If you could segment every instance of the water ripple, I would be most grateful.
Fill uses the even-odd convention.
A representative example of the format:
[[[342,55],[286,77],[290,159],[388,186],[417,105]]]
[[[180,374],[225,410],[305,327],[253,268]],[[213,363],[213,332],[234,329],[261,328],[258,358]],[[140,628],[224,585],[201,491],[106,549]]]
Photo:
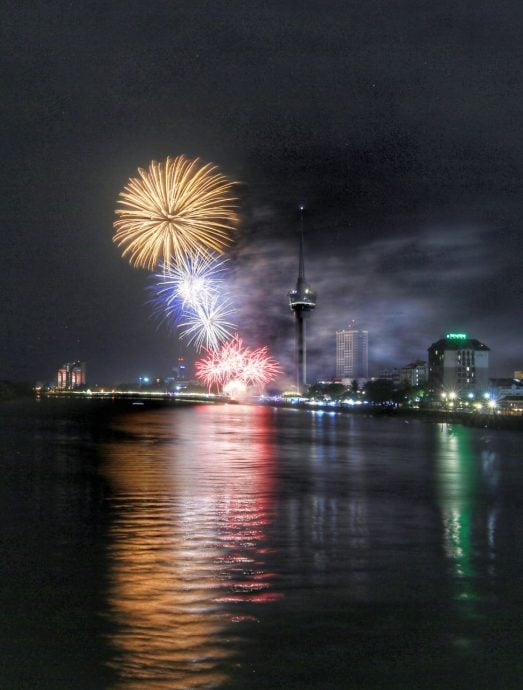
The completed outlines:
[[[167,422],[159,427],[158,416],[151,418],[151,427],[147,428],[144,414],[137,429],[134,416],[121,419],[117,428],[123,439],[104,447],[104,471],[113,488],[112,508],[114,515],[110,536],[111,575],[108,604],[115,631],[110,640],[115,653],[111,664],[120,675],[119,688],[172,688],[217,687],[226,681],[224,661],[235,657],[229,626],[256,622],[257,616],[246,608],[280,600],[276,574],[266,563],[272,549],[268,548],[266,532],[273,520],[271,497],[272,459],[268,433],[259,434],[268,411],[258,408],[243,408],[241,424],[237,423],[238,411],[220,418],[221,426],[209,427],[204,407],[200,416],[191,411],[186,424],[171,428]],[[148,444],[136,443],[145,428]]]

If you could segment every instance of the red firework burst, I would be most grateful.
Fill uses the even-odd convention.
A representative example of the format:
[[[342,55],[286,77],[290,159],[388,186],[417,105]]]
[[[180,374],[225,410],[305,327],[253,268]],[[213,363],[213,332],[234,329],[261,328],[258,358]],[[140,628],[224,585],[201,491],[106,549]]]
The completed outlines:
[[[196,362],[195,366],[197,378],[205,383],[210,390],[215,386],[218,390],[231,381],[236,380],[246,385],[263,385],[276,378],[282,371],[277,361],[269,356],[267,345],[253,350],[243,345],[240,337],[236,334],[233,338],[216,351],[207,350],[207,357]]]

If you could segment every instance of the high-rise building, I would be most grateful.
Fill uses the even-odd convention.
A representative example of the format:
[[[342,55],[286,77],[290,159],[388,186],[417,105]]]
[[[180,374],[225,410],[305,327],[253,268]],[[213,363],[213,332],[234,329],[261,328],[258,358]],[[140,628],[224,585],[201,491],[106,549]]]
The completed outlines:
[[[349,329],[336,332],[336,379],[363,379],[368,378],[368,331],[356,329],[353,325]]]
[[[308,284],[305,279],[304,258],[303,219],[303,207],[300,207],[301,217],[300,251],[299,256],[299,271],[296,286],[289,294],[289,305],[295,316],[296,368],[296,384],[298,393],[304,393],[307,381],[306,358],[305,319],[308,315],[316,306],[316,295]]]
[[[489,383],[489,348],[478,340],[470,338],[464,333],[448,333],[445,337],[432,344],[428,350],[428,382],[429,388],[433,393],[446,392],[452,392],[461,395],[468,393],[479,393],[487,390]]]
[[[57,388],[63,390],[71,390],[86,384],[86,362],[74,361],[76,362],[64,363],[57,373]]]

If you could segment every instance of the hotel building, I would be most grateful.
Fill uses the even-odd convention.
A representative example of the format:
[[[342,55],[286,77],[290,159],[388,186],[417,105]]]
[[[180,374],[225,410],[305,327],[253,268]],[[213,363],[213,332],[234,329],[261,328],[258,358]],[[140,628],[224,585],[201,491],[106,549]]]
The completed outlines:
[[[445,337],[432,344],[428,350],[428,364],[429,368],[428,379],[429,388],[433,393],[448,392],[453,392],[460,396],[470,392],[474,394],[486,391],[489,385],[489,348],[483,343],[476,339],[470,338],[464,333],[448,333]]]

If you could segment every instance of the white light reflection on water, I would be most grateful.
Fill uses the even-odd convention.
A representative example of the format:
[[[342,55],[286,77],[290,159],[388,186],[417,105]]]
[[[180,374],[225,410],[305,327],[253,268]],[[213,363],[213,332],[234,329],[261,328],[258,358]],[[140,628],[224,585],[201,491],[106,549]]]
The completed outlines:
[[[230,665],[235,646],[230,634],[231,624],[256,620],[256,605],[269,603],[281,597],[275,575],[267,565],[266,531],[272,520],[273,460],[268,419],[271,410],[260,407],[203,407],[139,413],[120,418],[114,431],[120,436],[104,448],[104,472],[113,490],[114,519],[111,529],[109,555],[112,562],[108,608],[116,630],[111,640],[114,650],[113,666],[120,677],[119,688],[168,688],[215,687],[226,681],[226,662]]]

